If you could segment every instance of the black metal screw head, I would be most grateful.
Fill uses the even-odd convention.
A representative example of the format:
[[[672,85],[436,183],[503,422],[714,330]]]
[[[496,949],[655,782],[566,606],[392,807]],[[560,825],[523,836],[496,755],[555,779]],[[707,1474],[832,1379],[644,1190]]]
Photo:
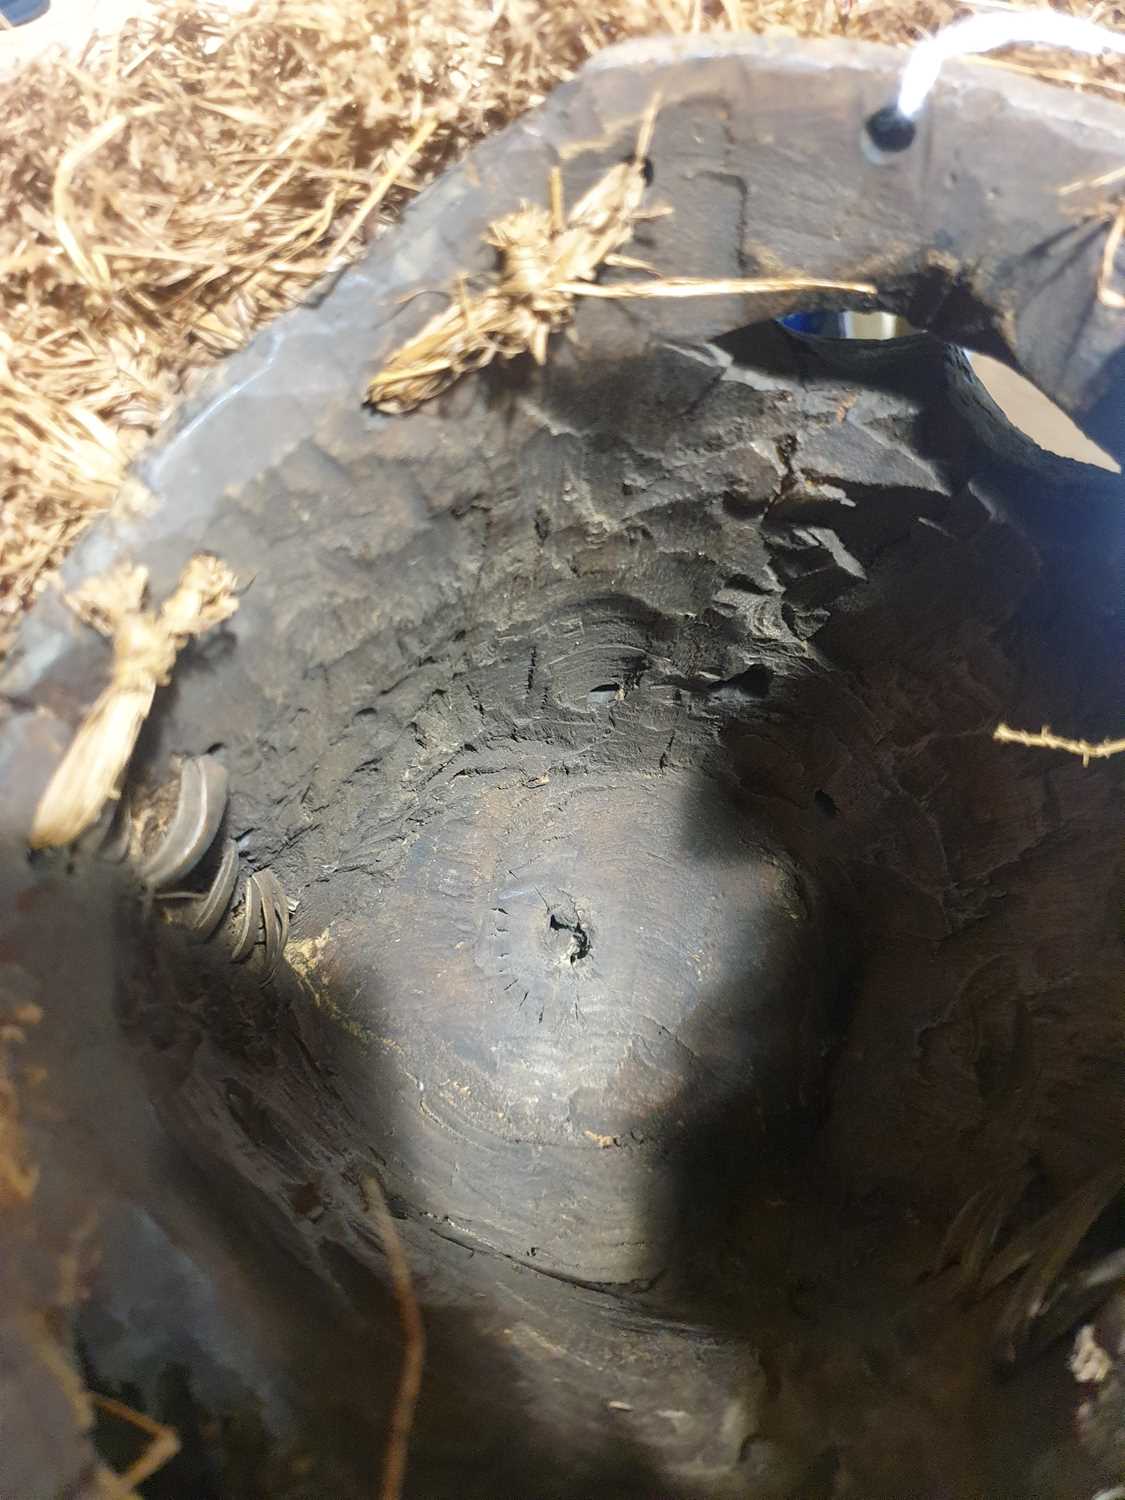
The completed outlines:
[[[902,113],[896,104],[889,104],[875,111],[866,122],[866,132],[871,145],[878,151],[885,154],[899,153],[909,148],[916,136],[916,125],[913,119]]]

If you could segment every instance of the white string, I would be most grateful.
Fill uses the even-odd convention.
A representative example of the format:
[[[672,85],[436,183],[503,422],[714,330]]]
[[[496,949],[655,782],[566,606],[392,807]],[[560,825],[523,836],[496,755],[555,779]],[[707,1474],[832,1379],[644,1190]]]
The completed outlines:
[[[1095,56],[1105,52],[1125,53],[1125,35],[1090,21],[1049,9],[1009,11],[975,15],[955,23],[920,42],[912,52],[903,73],[896,103],[898,112],[909,120],[917,118],[946,61],[960,56],[990,52],[1011,45],[1044,45]]]

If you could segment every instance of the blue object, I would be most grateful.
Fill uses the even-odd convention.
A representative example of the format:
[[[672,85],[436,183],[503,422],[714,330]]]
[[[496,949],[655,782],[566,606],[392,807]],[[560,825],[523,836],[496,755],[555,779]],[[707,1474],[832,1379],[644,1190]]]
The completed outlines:
[[[46,14],[50,7],[50,0],[0,0],[0,14],[9,26],[18,26],[37,19]]]
[[[841,314],[835,311],[818,311],[796,312],[781,317],[778,321],[785,327],[795,332],[826,337],[843,337]]]
[[[818,312],[809,313],[796,312],[781,317],[778,321],[784,326],[798,332],[807,333],[816,333],[824,315]]]

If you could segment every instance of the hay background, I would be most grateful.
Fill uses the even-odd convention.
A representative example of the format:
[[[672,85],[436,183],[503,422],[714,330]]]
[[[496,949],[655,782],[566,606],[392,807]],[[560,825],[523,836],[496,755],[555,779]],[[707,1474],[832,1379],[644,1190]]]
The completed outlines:
[[[599,49],[628,37],[665,32],[778,30],[906,43],[967,11],[949,0],[260,0],[240,10],[193,0],[162,0],[74,57],[57,52],[26,63],[0,89],[0,439],[0,653],[23,611],[89,521],[111,504],[130,461],[202,369],[241,344],[275,314],[298,302],[318,276],[360,250],[365,235],[393,220],[413,193],[478,139],[527,110]],[[1004,59],[1062,84],[1125,96],[1125,63],[1039,54]],[[1125,5],[1060,0],[1059,8],[1125,27]]]

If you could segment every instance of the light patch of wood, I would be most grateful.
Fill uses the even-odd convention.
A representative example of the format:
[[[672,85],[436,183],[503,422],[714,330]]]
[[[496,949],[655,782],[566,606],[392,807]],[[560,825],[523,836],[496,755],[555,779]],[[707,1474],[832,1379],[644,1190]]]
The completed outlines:
[[[1093,1327],[1084,1324],[1078,1331],[1068,1362],[1069,1367],[1076,1381],[1085,1383],[1101,1384],[1113,1370],[1113,1360],[1104,1348],[1097,1341]]]

